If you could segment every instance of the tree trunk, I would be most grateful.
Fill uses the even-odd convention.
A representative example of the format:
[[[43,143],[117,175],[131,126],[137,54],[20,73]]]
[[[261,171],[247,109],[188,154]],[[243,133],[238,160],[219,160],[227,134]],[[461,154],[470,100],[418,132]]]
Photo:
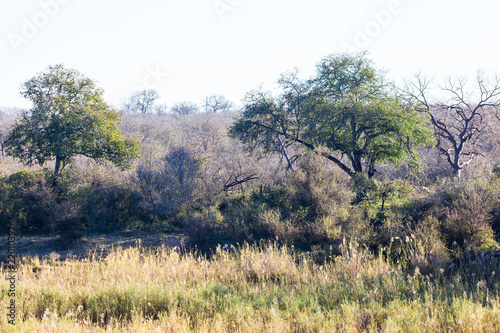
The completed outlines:
[[[371,178],[375,175],[376,171],[374,164],[374,163],[371,159],[367,161],[367,173],[369,178]]]
[[[453,170],[453,176],[459,179],[460,179],[462,166],[461,168],[460,163],[460,158],[461,150],[455,150],[455,156],[453,160],[452,166]]]
[[[461,168],[459,166],[455,165],[453,165],[453,176],[459,179],[460,179],[461,175]]]
[[[4,147],[1,133],[0,136],[0,158],[3,159],[4,159],[5,155],[4,157]]]
[[[352,166],[354,171],[354,175],[358,173],[359,173],[363,172],[362,155],[358,153],[355,152],[351,155],[353,155],[351,159]]]
[[[56,177],[59,173],[61,168],[61,158],[58,156],[56,156],[55,167],[55,171],[54,173]]]

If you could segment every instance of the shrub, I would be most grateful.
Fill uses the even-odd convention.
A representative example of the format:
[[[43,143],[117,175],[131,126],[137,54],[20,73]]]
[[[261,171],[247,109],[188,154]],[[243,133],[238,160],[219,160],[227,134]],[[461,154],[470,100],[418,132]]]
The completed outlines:
[[[78,204],[78,214],[85,218],[85,227],[93,231],[106,232],[120,230],[128,226],[131,221],[137,220],[139,208],[138,206],[139,202],[138,196],[135,190],[126,186],[109,184],[102,186],[95,186],[89,185],[79,188],[76,192],[72,194],[69,200]]]
[[[314,155],[304,155],[301,159],[295,172],[283,184],[281,188],[264,194],[260,199],[271,211],[266,213],[261,211],[261,217],[271,234],[275,237],[279,237],[288,244],[292,243],[303,246],[309,246],[322,243],[331,243],[340,240],[340,225],[348,217],[350,208],[349,200],[352,195],[348,181],[336,168],[329,168],[323,160]]]
[[[262,239],[268,239],[274,236],[271,231],[269,225],[266,225],[265,221],[261,218],[263,213],[270,209],[266,205],[255,200],[251,199],[252,200],[228,200],[223,204],[224,208],[222,211],[223,218],[222,235],[232,240],[233,241],[241,244],[245,242],[253,243]]]
[[[160,220],[169,220],[173,222],[179,221],[180,216],[188,214],[193,209],[200,209],[199,201],[202,200],[201,189],[201,181],[203,174],[203,166],[200,160],[195,156],[193,152],[183,147],[178,147],[171,150],[167,154],[163,160],[157,163],[149,162],[143,162],[138,166],[134,180],[139,189],[142,198],[141,205],[152,222],[157,222]]]
[[[222,216],[216,208],[211,207],[189,217],[183,224],[189,238],[190,245],[203,252],[207,252],[208,250],[213,249],[220,243],[225,243],[225,241],[220,238],[220,231],[222,220]]]
[[[40,172],[30,172],[24,169],[0,180],[0,191],[2,192],[0,213],[2,220],[6,222],[2,227],[4,228],[9,221],[15,221],[19,234],[30,234],[48,232],[53,224],[54,212],[57,197],[52,189],[47,183],[45,176]]]
[[[24,209],[22,198],[17,194],[13,186],[7,183],[4,178],[0,180],[0,221],[2,221],[0,225],[0,234],[8,234],[8,229],[9,223],[15,223],[18,230],[23,229],[26,222],[26,215]]]
[[[483,250],[498,248],[491,225],[491,213],[494,208],[494,200],[491,191],[481,186],[476,186],[472,183],[455,185],[443,190],[442,196],[442,206],[440,210],[439,218],[442,223],[441,228],[446,237],[448,246],[455,242],[461,245],[479,248]]]
[[[73,246],[82,239],[83,235],[84,228],[86,220],[84,217],[79,216],[73,217],[61,218],[58,222],[56,229],[59,236],[61,242],[63,246],[69,247]]]
[[[446,266],[449,260],[449,251],[446,247],[443,241],[441,232],[439,230],[439,221],[432,217],[422,220],[415,230],[404,230],[408,233],[403,236],[392,237],[389,245],[385,248],[392,261],[398,263],[412,275],[416,270],[424,275],[433,274]]]
[[[456,244],[463,250],[473,249],[490,250],[497,249],[498,245],[495,239],[495,235],[492,225],[495,221],[495,212],[499,202],[498,190],[500,187],[494,181],[486,184],[478,180],[461,181],[449,180],[440,185],[436,191],[423,198],[418,198],[405,206],[406,219],[410,228],[419,229],[424,222],[433,220],[447,248],[451,248]]]
[[[494,167],[492,171],[494,175],[496,178],[500,178],[500,165],[499,165],[495,167]]]

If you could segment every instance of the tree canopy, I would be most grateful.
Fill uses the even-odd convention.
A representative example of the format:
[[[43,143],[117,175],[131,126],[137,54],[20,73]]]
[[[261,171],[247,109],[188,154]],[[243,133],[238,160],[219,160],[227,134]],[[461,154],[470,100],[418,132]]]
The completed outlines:
[[[195,113],[199,110],[197,105],[193,103],[188,101],[178,103],[174,104],[171,108],[172,113],[173,113],[183,116],[181,115],[186,115]]]
[[[323,156],[334,163],[352,177],[359,173],[366,173],[370,178],[376,173],[375,166],[383,160],[396,163],[403,161],[418,165],[418,155],[414,148],[435,143],[427,120],[408,103],[398,96],[396,88],[386,80],[384,73],[377,69],[364,53],[354,55],[342,54],[328,56],[317,64],[317,74],[307,81],[299,80],[297,71],[283,74],[279,81],[281,92],[277,98],[261,90],[255,90],[247,94],[242,114],[229,131],[231,135],[238,138],[251,149],[262,148],[267,152],[276,151],[276,146],[285,147],[293,144],[307,148]]]
[[[233,106],[232,102],[228,100],[228,99],[221,95],[216,94],[212,94],[214,95],[207,96],[205,102],[205,111],[207,112],[211,111],[209,112],[217,113],[218,111],[225,112],[230,110]]]
[[[75,70],[65,68],[61,65],[50,66],[45,72],[39,73],[22,85],[21,94],[33,103],[32,109],[23,113],[10,132],[8,139],[5,143],[7,152],[12,156],[20,159],[27,164],[38,164],[42,165],[49,160],[55,160],[55,175],[65,168],[76,155],[83,155],[96,160],[106,159],[123,168],[128,167],[132,161],[140,157],[140,145],[138,141],[124,138],[119,128],[119,115],[107,105],[103,99],[103,90],[97,87],[94,81]]]

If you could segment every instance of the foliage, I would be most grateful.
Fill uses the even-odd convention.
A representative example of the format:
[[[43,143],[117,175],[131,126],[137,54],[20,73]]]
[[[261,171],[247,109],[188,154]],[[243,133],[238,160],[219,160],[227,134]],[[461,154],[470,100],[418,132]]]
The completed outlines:
[[[8,223],[15,223],[18,234],[24,234],[42,233],[50,230],[53,223],[53,215],[56,203],[56,195],[50,185],[48,185],[43,174],[39,172],[32,173],[24,169],[0,180],[0,191],[2,194],[0,201],[0,216],[2,221],[1,232],[6,234]]]
[[[139,200],[136,190],[128,184],[105,176],[103,170],[96,165],[89,176],[88,172],[74,167],[67,170],[58,176],[59,181],[54,185],[52,180],[54,176],[51,171],[39,172],[30,172],[26,170],[22,170],[7,177],[0,178],[0,217],[2,221],[0,228],[2,234],[6,234],[8,223],[15,223],[19,235],[57,233],[68,245],[89,232],[107,232],[121,230],[132,225],[140,217]]]
[[[494,175],[498,178],[500,178],[500,166],[496,166],[493,170]]]
[[[106,159],[123,168],[129,167],[132,161],[140,157],[140,145],[137,141],[124,138],[119,128],[119,115],[103,101],[103,91],[97,87],[93,81],[75,70],[65,68],[61,65],[56,65],[37,75],[23,84],[22,95],[33,103],[33,108],[28,112],[24,112],[11,131],[5,144],[7,148],[7,153],[22,160],[26,164],[36,164],[44,165],[47,161],[55,159],[55,171],[56,175],[78,155],[83,155],[98,160]]]
[[[474,180],[455,182],[448,181],[440,186],[438,190],[423,198],[416,198],[407,204],[404,212],[407,220],[412,224],[411,228],[418,229],[424,224],[432,221],[441,239],[448,249],[456,247],[466,252],[476,249],[488,251],[496,250],[500,248],[496,240],[498,239],[493,230],[496,212],[500,206],[500,182],[496,179],[486,184],[478,180]]]
[[[257,242],[262,239],[273,239],[283,244],[294,245],[309,249],[318,244],[338,242],[341,236],[341,223],[347,218],[349,206],[349,199],[352,193],[344,188],[348,183],[337,170],[330,170],[321,158],[314,155],[305,155],[300,162],[296,172],[280,186],[255,191],[250,198],[230,199],[225,201],[220,207],[223,218],[222,222],[223,226],[221,233],[233,242]]]
[[[318,64],[316,76],[305,82],[299,80],[296,73],[290,73],[282,76],[279,82],[282,89],[281,95],[276,98],[262,91],[252,91],[247,96],[242,115],[230,129],[230,134],[244,142],[251,149],[261,147],[268,152],[273,151],[278,143],[283,142],[284,147],[291,143],[310,149],[331,161],[352,177],[357,173],[366,172],[370,178],[375,174],[375,166],[382,161],[398,162],[407,161],[416,165],[418,155],[413,148],[434,143],[431,132],[425,121],[410,104],[405,103],[396,93],[395,89],[363,54],[352,56],[343,54],[328,56]],[[335,154],[347,157],[349,164]]]

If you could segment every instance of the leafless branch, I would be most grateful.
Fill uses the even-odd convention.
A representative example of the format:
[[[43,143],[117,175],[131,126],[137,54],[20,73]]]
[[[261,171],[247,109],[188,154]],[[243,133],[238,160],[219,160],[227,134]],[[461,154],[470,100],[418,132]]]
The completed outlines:
[[[475,156],[482,156],[478,142],[481,135],[488,131],[487,118],[493,116],[500,120],[500,115],[497,110],[500,106],[500,80],[497,75],[493,80],[488,80],[483,71],[477,71],[475,84],[469,84],[469,80],[465,77],[450,77],[440,89],[442,93],[449,94],[448,98],[438,103],[429,101],[431,85],[432,81],[420,73],[416,74],[414,80],[405,83],[405,90],[411,101],[417,103],[417,108],[424,112],[428,113],[432,122],[437,140],[437,149],[444,156],[453,169],[455,174],[459,174],[461,169],[470,163]],[[461,160],[467,156],[466,162]]]

